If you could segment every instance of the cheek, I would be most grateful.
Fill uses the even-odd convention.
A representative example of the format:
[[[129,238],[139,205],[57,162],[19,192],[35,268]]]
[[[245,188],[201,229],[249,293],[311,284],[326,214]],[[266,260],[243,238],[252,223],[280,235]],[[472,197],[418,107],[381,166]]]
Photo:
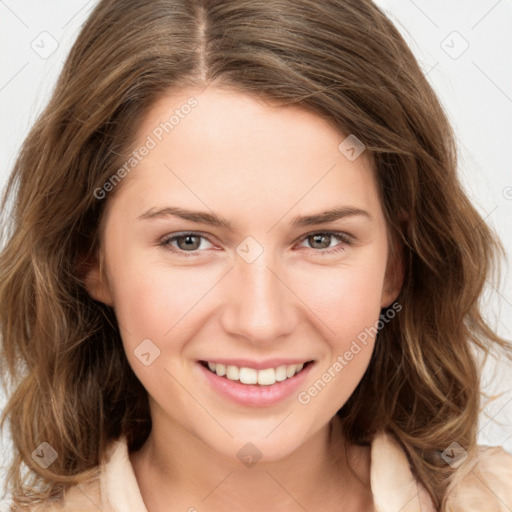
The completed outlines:
[[[115,298],[116,312],[121,322],[124,318],[126,330],[134,335],[162,339],[174,328],[206,291],[205,283],[199,281],[198,276],[188,272],[171,272],[146,265],[142,266],[135,264],[127,266],[114,277],[116,284]]]
[[[170,268],[160,254],[155,253],[154,257],[142,251],[132,251],[128,249],[123,253],[122,260],[120,254],[111,253],[111,280],[113,284],[113,296],[115,311],[122,333],[123,340],[128,357],[133,359],[133,350],[145,339],[149,339],[160,349],[179,351],[187,339],[191,338],[201,325],[197,318],[205,297],[211,292],[220,276],[210,270],[188,267]],[[120,263],[115,265],[116,258]]]
[[[361,380],[367,368],[372,355],[380,312],[380,305],[384,268],[377,263],[374,267],[344,268],[315,273],[314,287],[309,286],[310,294],[306,295],[306,285],[302,289],[303,297],[308,296],[308,306],[315,312],[322,322],[323,327],[323,339],[328,343],[329,355],[322,361],[312,382],[298,393],[297,400],[312,417],[318,417],[326,420],[331,417],[346,403]]]
[[[379,260],[369,262],[343,266],[336,268],[318,267],[308,275],[296,275],[294,289],[311,311],[318,317],[325,329],[325,335],[330,341],[333,349],[344,351],[344,346],[366,329],[374,325],[380,315],[382,289],[384,274],[384,264]]]

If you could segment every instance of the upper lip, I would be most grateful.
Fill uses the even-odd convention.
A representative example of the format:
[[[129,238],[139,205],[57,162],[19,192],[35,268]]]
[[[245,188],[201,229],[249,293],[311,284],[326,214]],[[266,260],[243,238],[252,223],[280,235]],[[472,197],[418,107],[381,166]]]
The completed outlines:
[[[222,364],[226,366],[232,366],[254,368],[252,369],[260,370],[270,368],[276,368],[283,365],[304,364],[310,361],[314,361],[310,358],[277,358],[260,361],[255,361],[247,359],[235,359],[215,358],[210,359],[204,359],[200,361],[209,362],[217,364]]]

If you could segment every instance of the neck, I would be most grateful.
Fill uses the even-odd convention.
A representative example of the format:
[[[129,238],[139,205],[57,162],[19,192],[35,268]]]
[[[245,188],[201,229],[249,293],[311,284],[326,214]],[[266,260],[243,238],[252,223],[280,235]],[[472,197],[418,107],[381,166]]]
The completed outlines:
[[[130,457],[143,499],[149,512],[179,510],[208,512],[229,509],[235,512],[297,510],[305,509],[311,512],[317,510],[370,510],[371,494],[369,483],[369,451],[355,447],[346,448],[339,420],[336,418],[311,437],[292,453],[278,460],[268,461],[262,460],[251,466],[244,466],[237,457],[226,457],[211,449],[189,431],[176,429],[171,437],[154,423],[152,431],[144,446]]]

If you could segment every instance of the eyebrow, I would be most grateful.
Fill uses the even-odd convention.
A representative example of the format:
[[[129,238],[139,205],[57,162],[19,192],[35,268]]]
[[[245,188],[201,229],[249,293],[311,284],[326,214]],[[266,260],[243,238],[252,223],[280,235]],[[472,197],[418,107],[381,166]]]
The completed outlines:
[[[188,221],[210,225],[216,227],[224,228],[234,233],[234,228],[230,222],[221,216],[211,213],[200,211],[190,210],[179,207],[170,206],[158,210],[150,209],[138,217],[139,220],[159,218],[165,218],[171,216],[175,216]],[[358,216],[362,216],[372,220],[371,215],[365,210],[351,206],[340,206],[322,212],[304,216],[297,216],[292,219],[290,223],[292,227],[297,228],[332,222],[342,218]]]

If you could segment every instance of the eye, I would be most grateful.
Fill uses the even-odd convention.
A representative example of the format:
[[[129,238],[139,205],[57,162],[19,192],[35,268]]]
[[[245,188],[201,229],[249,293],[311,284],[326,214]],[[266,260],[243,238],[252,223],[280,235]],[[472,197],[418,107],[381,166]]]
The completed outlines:
[[[342,251],[352,243],[350,236],[342,232],[335,232],[328,231],[311,233],[301,239],[302,242],[308,242],[316,254],[321,255],[328,255]],[[173,252],[186,257],[191,256],[197,256],[201,251],[210,247],[204,247],[201,240],[204,240],[211,244],[206,237],[199,233],[191,232],[183,232],[164,238],[159,245]],[[340,242],[332,247],[331,242],[336,239]]]
[[[345,250],[346,246],[350,246],[352,242],[350,237],[346,233],[340,232],[332,232],[328,231],[326,232],[317,232],[306,235],[302,240],[309,243],[313,249],[320,249],[315,251],[319,255],[327,255],[339,252]],[[334,238],[341,242],[333,246],[330,245]]]
[[[163,239],[160,243],[160,245],[173,252],[179,253],[185,256],[193,256],[197,255],[198,250],[201,246],[204,250],[200,240],[207,240],[205,237],[198,233],[190,232],[185,233],[180,233]],[[175,242],[177,247],[171,244]]]

